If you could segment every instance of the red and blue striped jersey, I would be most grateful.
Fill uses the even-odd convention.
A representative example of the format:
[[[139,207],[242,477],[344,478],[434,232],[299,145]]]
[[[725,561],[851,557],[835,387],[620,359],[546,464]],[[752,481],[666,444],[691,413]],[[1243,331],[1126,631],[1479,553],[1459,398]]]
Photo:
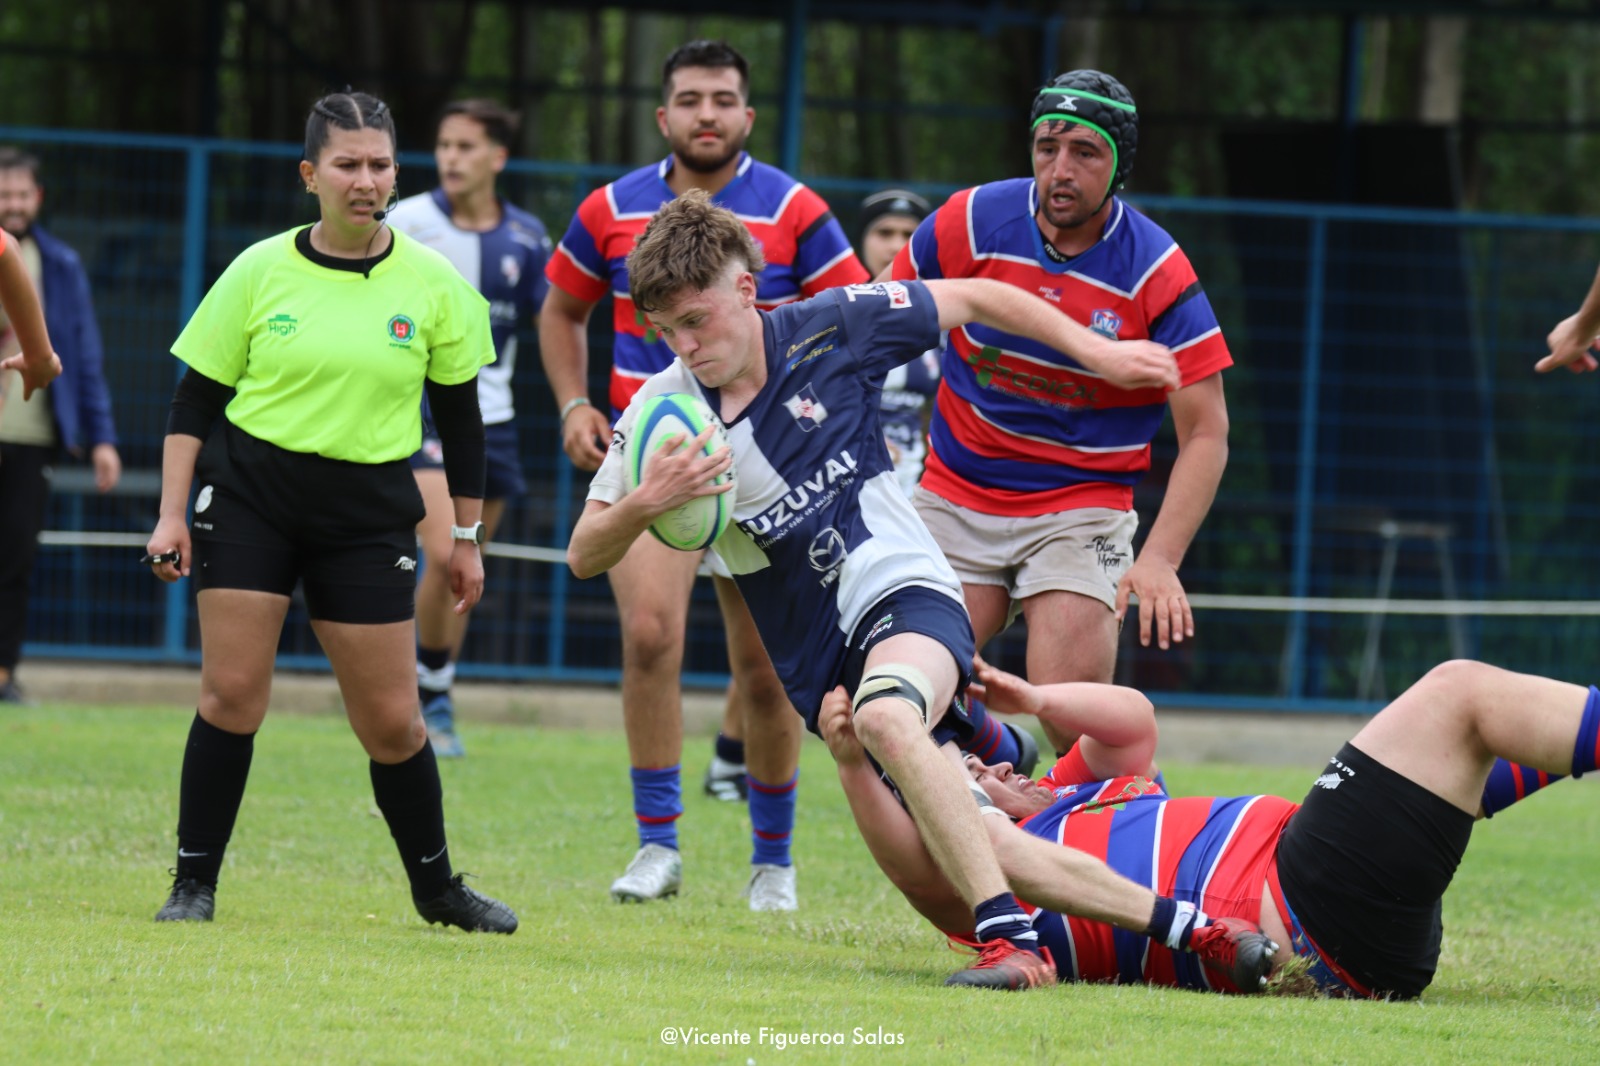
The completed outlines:
[[[1258,922],[1270,871],[1274,870],[1278,836],[1299,805],[1276,796],[1170,798],[1157,783],[1143,777],[1125,777],[1096,783],[1056,779],[1071,762],[1071,752],[1037,783],[1055,791],[1059,799],[1050,807],[1020,823],[1025,832],[1100,858],[1116,871],[1159,894],[1194,903],[1211,917],[1233,916]],[[1238,991],[1225,976],[1205,969],[1197,955],[1174,951],[1148,938],[1098,922],[1061,915],[1026,904],[1043,947],[1049,948],[1063,980],[1153,984],[1229,992]]]
[[[676,196],[666,181],[675,160],[671,155],[657,164],[636,170],[586,196],[546,267],[548,281],[587,304],[597,302],[609,292],[613,297],[614,344],[610,396],[615,421],[644,380],[672,364],[674,356],[631,301],[626,260],[653,213]],[[768,266],[758,277],[757,305],[765,310],[819,293],[831,287],[868,281],[868,276],[823,198],[784,172],[743,153],[734,178],[712,198],[715,203],[736,213],[760,245]]]
[[[1118,389],[1062,353],[1016,335],[974,323],[950,330],[942,359],[942,377],[930,430],[931,448],[921,486],[958,505],[991,515],[1030,516],[1083,507],[1132,508],[1133,486],[1150,464],[1150,444],[1167,411],[1166,397],[1160,389]],[[960,191],[922,223],[892,264],[895,279],[996,278],[1054,304],[1078,322],[1113,339],[1153,339],[1174,351],[1185,387],[1233,364],[1210,304],[1189,261],[1170,234],[1121,200],[1115,198],[1101,240],[1091,248],[1063,263],[1050,258],[1036,220],[1036,186],[1032,178],[1018,178]]]

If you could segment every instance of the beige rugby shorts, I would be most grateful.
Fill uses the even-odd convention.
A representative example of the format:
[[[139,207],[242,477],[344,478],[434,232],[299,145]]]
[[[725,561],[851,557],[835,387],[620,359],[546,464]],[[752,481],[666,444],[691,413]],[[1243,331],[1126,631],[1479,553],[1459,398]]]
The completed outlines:
[[[1138,526],[1137,512],[1100,508],[1083,508],[1037,516],[1017,517],[985,514],[957,505],[920,487],[912,498],[915,507],[963,584],[1003,586],[1017,603],[1045,591],[1068,591],[1094,598],[1114,609],[1117,585],[1133,561],[1133,538]]]

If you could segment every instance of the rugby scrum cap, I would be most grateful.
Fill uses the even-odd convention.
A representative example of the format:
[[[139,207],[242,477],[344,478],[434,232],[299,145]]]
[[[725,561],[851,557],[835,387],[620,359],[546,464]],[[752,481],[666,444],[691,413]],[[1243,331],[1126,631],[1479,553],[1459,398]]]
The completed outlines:
[[[920,222],[932,214],[932,207],[926,199],[914,192],[902,189],[890,188],[871,194],[862,201],[859,212],[859,228],[863,237],[880,218],[891,215],[908,216]]]
[[[1040,123],[1047,121],[1065,121],[1083,125],[1095,131],[1109,144],[1113,152],[1114,169],[1107,195],[1122,187],[1131,172],[1138,141],[1138,114],[1133,98],[1125,86],[1114,77],[1096,70],[1081,69],[1059,75],[1035,94],[1030,117],[1030,131],[1036,130]]]

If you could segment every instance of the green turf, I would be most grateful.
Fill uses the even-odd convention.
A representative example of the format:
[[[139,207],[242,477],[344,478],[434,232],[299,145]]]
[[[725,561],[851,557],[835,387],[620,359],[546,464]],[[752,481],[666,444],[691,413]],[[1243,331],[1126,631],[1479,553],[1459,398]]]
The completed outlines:
[[[371,798],[364,755],[340,718],[275,715],[258,740],[253,776],[224,870],[215,924],[159,927],[150,920],[169,887],[178,771],[188,712],[54,707],[0,713],[0,1062],[510,1062],[687,1063],[1148,1061],[1153,1062],[1594,1062],[1600,1053],[1600,922],[1594,913],[1600,798],[1586,782],[1564,784],[1482,827],[1446,905],[1446,948],[1439,978],[1421,1005],[1226,998],[1146,988],[1068,987],[1010,996],[946,989],[940,983],[961,961],[891,893],[858,843],[821,744],[805,747],[796,846],[803,909],[794,916],[751,915],[741,901],[749,832],[742,807],[689,795],[681,824],[688,880],[677,901],[625,908],[605,894],[634,847],[621,736],[466,723],[469,759],[443,766],[454,863],[519,911],[523,928],[510,939],[428,928],[412,912],[396,853]],[[1173,788],[1188,793],[1274,791],[1297,797],[1316,770],[1168,765]],[[659,1035],[668,1026],[748,1035],[745,1046],[667,1046]],[[842,1035],[845,1046],[776,1048],[763,1031]],[[692,742],[686,780],[696,784],[710,745]],[[858,1029],[904,1043],[854,1043]]]

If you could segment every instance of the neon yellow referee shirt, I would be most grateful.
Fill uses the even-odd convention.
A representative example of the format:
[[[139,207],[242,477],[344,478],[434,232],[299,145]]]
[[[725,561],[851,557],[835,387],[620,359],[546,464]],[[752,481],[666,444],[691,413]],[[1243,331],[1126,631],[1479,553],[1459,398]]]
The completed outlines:
[[[446,385],[464,383],[495,358],[487,302],[441,254],[394,230],[392,251],[372,268],[370,275],[320,266],[303,256],[293,245],[298,228],[257,243],[240,254],[211,288],[173,346],[172,353],[198,372],[238,391],[226,408],[227,418],[240,429],[287,450],[362,463],[385,462],[410,457],[421,445],[420,407],[424,378]]]

